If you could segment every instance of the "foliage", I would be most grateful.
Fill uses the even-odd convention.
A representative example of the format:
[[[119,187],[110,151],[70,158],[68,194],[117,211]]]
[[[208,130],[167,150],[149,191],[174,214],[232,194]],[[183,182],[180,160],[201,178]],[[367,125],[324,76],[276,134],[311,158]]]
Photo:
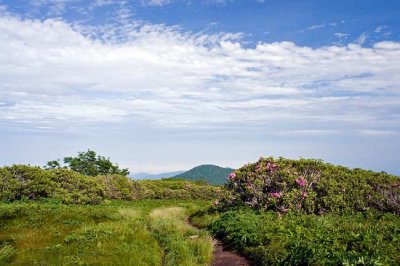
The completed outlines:
[[[112,201],[107,204],[99,205],[69,205],[30,201],[26,202],[0,203],[0,264],[26,265],[171,265],[171,261],[194,262],[183,265],[207,265],[211,255],[210,251],[212,247],[210,239],[207,235],[185,225],[186,216],[193,212],[208,205],[208,202],[200,201],[153,200],[119,201]],[[177,254],[173,247],[184,248],[187,252]],[[194,241],[188,237],[197,233],[200,237]],[[154,219],[153,214],[161,211],[161,215]],[[166,228],[159,225],[163,223],[171,225]],[[171,208],[180,210],[171,212]]]
[[[352,170],[344,167],[331,165],[320,160],[308,159],[293,160],[281,158],[277,159],[271,158],[261,158],[258,162],[246,165],[228,176],[227,192],[218,202],[221,208],[240,205],[246,205],[256,209],[273,210],[283,213],[290,211],[308,213],[320,213],[328,212],[343,213],[363,211],[370,209],[400,214],[400,178],[391,175],[358,169]]]
[[[215,198],[219,189],[203,183],[197,183],[181,180],[169,180],[135,181],[125,176],[113,174],[92,177],[67,169],[58,169],[44,170],[38,167],[22,165],[15,165],[0,168],[0,200],[9,202],[23,199],[37,200],[46,198],[56,200],[68,204],[97,204],[101,203],[106,199],[122,199],[126,200],[143,199],[211,199]]]
[[[175,179],[165,179],[161,180],[148,180],[138,181],[139,186],[142,188],[142,198],[153,199],[206,199],[210,200],[216,198],[217,194],[220,189],[201,182],[191,182],[183,180]]]
[[[179,178],[192,181],[201,180],[205,181],[210,184],[215,185],[222,185],[226,183],[226,180],[227,176],[235,169],[227,168],[223,168],[218,166],[212,165],[200,165],[188,171],[178,175],[174,176],[173,178],[177,179]]]
[[[125,176],[119,175],[113,174],[115,175],[109,175],[99,176],[98,178],[106,189],[105,192],[105,197],[108,199],[118,199],[131,200],[141,198],[143,198],[143,190],[140,186],[138,182],[133,181]]]
[[[400,178],[388,174],[331,165],[320,160],[307,159],[293,160],[281,158],[277,159],[271,158],[262,158],[256,163],[246,165],[229,175],[226,189],[208,212],[199,214],[191,219],[199,222],[203,226],[207,226],[214,234],[228,245],[249,257],[260,265],[400,265],[400,217]]]
[[[375,212],[352,214],[330,214],[322,215],[289,213],[283,216],[271,211],[258,213],[249,209],[238,209],[228,211],[221,214],[220,218],[213,222],[210,226],[211,231],[233,248],[243,253],[260,265],[341,265],[396,265],[400,263],[399,249],[400,245],[400,218],[393,214],[383,214]]]
[[[77,157],[65,157],[63,161],[66,166],[64,167],[82,174],[90,176],[104,175],[113,174],[117,174],[125,176],[129,175],[128,169],[120,169],[118,165],[111,162],[110,159],[103,156],[96,156],[96,152],[89,150],[85,152],[79,152]],[[45,167],[47,169],[55,169],[62,168],[60,163],[57,159],[52,161],[49,161]]]
[[[46,171],[38,167],[34,167],[23,165],[12,165],[14,166],[0,168],[0,200],[5,201],[11,201],[27,199],[37,200],[43,198],[49,198],[72,204],[98,204],[103,200],[104,196],[105,188],[99,183],[97,178],[83,175],[76,172],[65,169],[57,169]]]

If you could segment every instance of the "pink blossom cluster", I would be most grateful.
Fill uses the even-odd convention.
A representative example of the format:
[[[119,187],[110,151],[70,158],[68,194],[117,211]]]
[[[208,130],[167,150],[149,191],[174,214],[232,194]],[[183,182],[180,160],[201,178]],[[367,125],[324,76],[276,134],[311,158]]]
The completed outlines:
[[[234,180],[236,177],[236,173],[232,172],[234,173],[230,173],[228,177],[229,180]]]
[[[296,184],[301,187],[305,186],[305,179],[301,176],[297,178],[296,177],[295,182]]]
[[[277,167],[278,166],[274,163],[268,162],[266,167],[267,169],[267,171],[271,171],[271,172],[275,170]]]
[[[282,192],[272,192],[271,191],[270,196],[276,198],[280,198],[284,195],[283,194]]]

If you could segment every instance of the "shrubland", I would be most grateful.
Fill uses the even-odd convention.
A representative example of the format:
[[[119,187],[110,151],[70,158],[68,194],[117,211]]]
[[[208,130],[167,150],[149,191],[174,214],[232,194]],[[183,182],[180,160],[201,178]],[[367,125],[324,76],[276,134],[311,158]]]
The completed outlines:
[[[383,172],[379,173],[360,169],[350,169],[345,167],[332,165],[319,160],[309,159],[292,160],[282,158],[276,159],[271,158],[261,158],[258,162],[246,165],[231,174],[228,178],[227,189],[228,193],[220,199],[219,203],[224,207],[244,205],[259,210],[273,210],[282,214],[289,211],[296,212],[322,214],[326,212],[333,213],[347,213],[365,211],[371,209],[379,211],[400,214],[400,178]]]
[[[68,169],[58,168],[45,170],[38,167],[23,165],[14,165],[0,168],[0,201],[9,202],[27,199],[33,200],[46,199],[52,199],[67,204],[101,204],[104,200],[115,199],[131,200],[138,199],[211,199],[215,197],[218,188],[199,182],[192,182],[181,180],[172,180],[134,181],[123,175],[114,174],[95,176],[84,175]]]
[[[397,265],[400,261],[400,218],[393,214],[364,213],[338,215],[331,213],[322,215],[308,214],[301,214],[289,212],[281,217],[274,211],[259,212],[246,208],[241,208],[224,212],[209,226],[210,231],[232,248],[247,256],[259,265]]]
[[[270,158],[261,158],[255,163],[246,165],[229,175],[226,188],[212,208],[205,212],[198,213],[191,218],[193,223],[208,229],[232,248],[246,255],[259,265],[395,265],[400,263],[400,179],[396,176],[359,169],[350,169],[345,167],[332,165],[319,160],[305,159],[295,160]]]

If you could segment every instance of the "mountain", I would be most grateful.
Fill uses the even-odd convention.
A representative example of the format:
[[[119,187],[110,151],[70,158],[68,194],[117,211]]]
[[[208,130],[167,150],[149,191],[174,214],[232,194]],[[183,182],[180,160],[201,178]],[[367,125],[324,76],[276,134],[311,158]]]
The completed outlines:
[[[221,185],[225,183],[226,181],[227,176],[235,170],[231,168],[223,168],[218,166],[212,165],[200,165],[186,172],[174,176],[171,178],[177,178],[189,180],[193,181],[196,180],[204,180],[213,185]]]
[[[184,171],[177,171],[173,172],[169,172],[156,174],[151,174],[143,172],[132,174],[130,176],[131,178],[136,179],[156,179],[169,178],[180,174],[186,172]]]

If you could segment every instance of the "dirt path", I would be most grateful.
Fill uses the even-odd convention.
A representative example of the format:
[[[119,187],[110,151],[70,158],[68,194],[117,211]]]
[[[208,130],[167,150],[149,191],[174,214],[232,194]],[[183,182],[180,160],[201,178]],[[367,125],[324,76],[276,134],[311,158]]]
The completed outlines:
[[[231,251],[227,250],[225,250],[222,242],[214,238],[213,241],[214,246],[213,249],[213,259],[211,265],[214,266],[252,266],[255,265],[244,257]],[[199,228],[198,228],[194,225],[191,222],[189,218],[186,221],[187,224],[191,226],[200,230],[204,230]]]
[[[224,250],[224,248],[222,242],[218,240],[214,239],[214,246],[213,257],[212,266],[248,266],[253,265],[252,263],[245,258],[231,251]]]

